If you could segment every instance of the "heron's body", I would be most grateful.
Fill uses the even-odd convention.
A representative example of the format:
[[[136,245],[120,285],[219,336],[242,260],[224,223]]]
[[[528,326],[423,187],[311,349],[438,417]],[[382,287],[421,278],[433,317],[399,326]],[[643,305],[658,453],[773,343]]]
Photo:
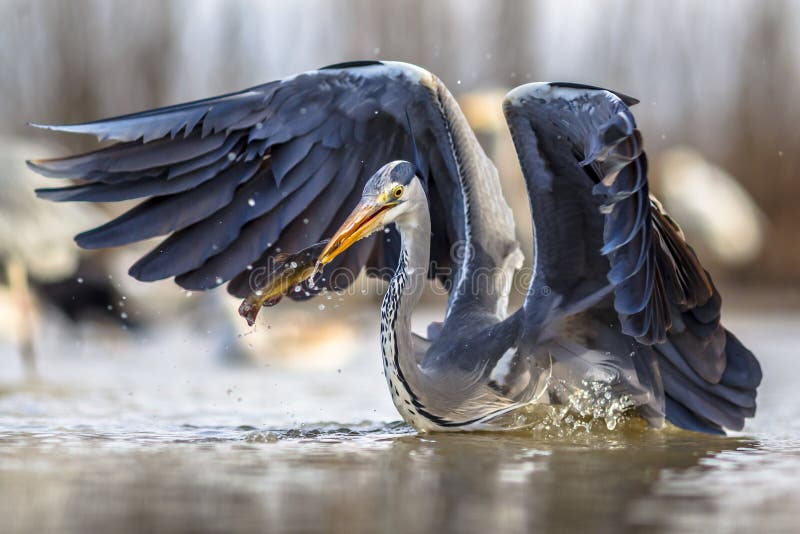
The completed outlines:
[[[297,251],[334,233],[319,259],[328,275],[324,285],[335,290],[350,282],[334,274],[344,267],[353,276],[363,268],[390,281],[381,309],[381,348],[386,377],[396,407],[405,420],[421,430],[454,430],[492,427],[502,415],[534,402],[570,404],[576,396],[597,407],[609,401],[637,411],[655,427],[667,420],[684,428],[717,433],[740,426],[755,411],[755,391],[761,376],[757,360],[720,323],[719,295],[677,226],[648,193],[646,157],[630,109],[636,100],[601,89],[575,84],[527,84],[509,93],[504,108],[526,181],[533,219],[534,266],[524,305],[509,316],[507,306],[511,280],[522,261],[511,212],[501,192],[496,169],[480,147],[451,94],[436,76],[414,66],[398,63],[358,62],[321,69],[222,97],[82,125],[50,127],[120,141],[107,149],[73,158],[33,162],[32,167],[47,175],[88,179],[86,184],[39,192],[52,200],[114,201],[140,197],[148,199],[120,218],[76,238],[83,247],[105,247],[170,234],[164,242],[130,269],[142,281],[171,277],[187,289],[207,289],[228,281],[231,293],[246,296],[252,268],[269,262],[281,250]],[[432,325],[427,339],[411,333],[410,318],[428,277],[439,277],[451,291],[442,325]],[[306,292],[290,293],[291,298],[306,298]]]
[[[476,404],[482,395],[476,390],[484,387],[478,373],[448,365],[444,369],[440,362],[449,359],[450,351],[455,348],[446,344],[433,344],[411,332],[411,316],[426,286],[428,270],[431,226],[425,194],[418,182],[413,182],[409,189],[409,210],[395,221],[401,240],[399,260],[394,275],[389,282],[381,307],[380,339],[382,360],[387,383],[395,406],[404,419],[416,428],[426,430],[443,430],[469,426],[482,419],[477,410],[498,405]]]

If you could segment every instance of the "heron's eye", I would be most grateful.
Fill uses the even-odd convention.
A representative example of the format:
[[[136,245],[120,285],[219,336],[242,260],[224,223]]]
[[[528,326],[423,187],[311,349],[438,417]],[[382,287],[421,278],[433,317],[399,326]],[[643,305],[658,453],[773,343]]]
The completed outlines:
[[[403,196],[404,188],[402,185],[398,185],[396,186],[395,186],[392,192],[392,194],[395,199],[398,199]]]

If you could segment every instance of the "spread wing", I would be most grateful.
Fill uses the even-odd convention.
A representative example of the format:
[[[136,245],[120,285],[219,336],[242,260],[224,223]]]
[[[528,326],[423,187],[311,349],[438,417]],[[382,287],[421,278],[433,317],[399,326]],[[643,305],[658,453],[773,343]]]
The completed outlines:
[[[593,298],[613,291],[615,308],[621,320],[623,332],[646,344],[661,342],[672,329],[672,309],[691,315],[703,323],[718,321],[719,301],[713,285],[677,226],[649,194],[647,179],[647,159],[642,147],[642,139],[628,106],[637,101],[605,90],[571,84],[530,84],[514,90],[506,100],[505,110],[520,158],[530,194],[535,228],[536,268],[525,306],[535,308],[543,295],[558,300],[559,309],[566,310],[590,303]]]
[[[679,228],[648,190],[647,161],[635,120],[628,107],[636,100],[597,88],[575,84],[543,83],[525,85],[509,93],[504,108],[520,159],[529,192],[534,225],[535,270],[525,303],[526,320],[534,331],[545,327],[548,321],[588,309],[613,294],[613,308],[619,319],[622,333],[656,350],[666,395],[667,418],[681,427],[716,432],[722,427],[741,428],[745,417],[752,416],[755,408],[755,390],[761,379],[760,367],[754,356],[720,324],[720,295]]]
[[[173,277],[186,289],[208,289],[229,281],[228,291],[240,297],[249,293],[249,271],[282,251],[296,251],[331,234],[357,202],[367,179],[384,163],[397,159],[415,160],[411,132],[420,148],[420,163],[433,217],[432,261],[439,267],[450,265],[450,244],[465,238],[459,169],[450,137],[451,124],[440,103],[443,86],[432,74],[411,65],[370,61],[336,65],[219,97],[84,124],[41,127],[58,131],[87,134],[117,142],[106,148],[73,157],[28,162],[33,169],[46,176],[84,180],[80,185],[37,190],[40,197],[50,200],[108,202],[143,199],[136,207],[104,225],[76,236],[77,243],[86,248],[119,246],[159,236],[168,237],[131,267],[130,274],[144,282]],[[345,287],[366,264],[375,275],[390,276],[398,261],[399,239],[394,231],[360,243],[326,270],[328,287]]]

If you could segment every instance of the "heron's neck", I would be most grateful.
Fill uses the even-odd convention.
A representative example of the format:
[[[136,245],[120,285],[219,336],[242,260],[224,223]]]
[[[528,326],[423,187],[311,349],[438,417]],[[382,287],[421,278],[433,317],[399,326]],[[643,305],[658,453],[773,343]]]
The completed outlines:
[[[394,276],[391,280],[383,301],[381,312],[381,342],[384,367],[388,384],[397,409],[406,420],[416,419],[421,402],[420,397],[425,391],[424,376],[418,364],[414,349],[410,323],[412,312],[424,289],[429,262],[430,246],[430,218],[427,201],[418,203],[396,223],[401,240],[401,250],[400,259]]]
[[[430,255],[430,218],[426,201],[424,205],[418,206],[401,221],[396,222],[401,241],[401,254],[395,274],[390,283],[384,302],[387,305],[387,299],[396,300],[397,304],[395,326],[410,326],[411,313],[423,293],[428,272]]]

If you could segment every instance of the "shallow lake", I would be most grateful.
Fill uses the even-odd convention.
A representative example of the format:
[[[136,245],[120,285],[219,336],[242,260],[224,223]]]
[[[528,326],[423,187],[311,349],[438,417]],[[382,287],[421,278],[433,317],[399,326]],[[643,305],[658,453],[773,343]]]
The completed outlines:
[[[90,328],[52,332],[42,338],[39,382],[22,383],[12,346],[3,344],[0,401],[0,532],[268,531],[273,532],[403,532],[668,531],[739,532],[796,531],[800,513],[800,396],[798,392],[797,337],[800,315],[795,312],[754,313],[737,310],[726,315],[726,324],[758,354],[764,369],[758,415],[741,433],[721,438],[673,430],[649,431],[632,422],[612,432],[596,424],[590,432],[578,429],[492,434],[419,434],[396,420],[377,357],[375,313],[366,313],[348,333],[347,358],[333,353],[325,342],[314,346],[313,331],[305,339],[322,353],[309,361],[260,359],[248,364],[225,362],[225,336],[194,321],[173,318],[143,332],[110,333]],[[278,333],[263,328],[251,335],[281,343]],[[248,340],[235,340],[247,350]]]

